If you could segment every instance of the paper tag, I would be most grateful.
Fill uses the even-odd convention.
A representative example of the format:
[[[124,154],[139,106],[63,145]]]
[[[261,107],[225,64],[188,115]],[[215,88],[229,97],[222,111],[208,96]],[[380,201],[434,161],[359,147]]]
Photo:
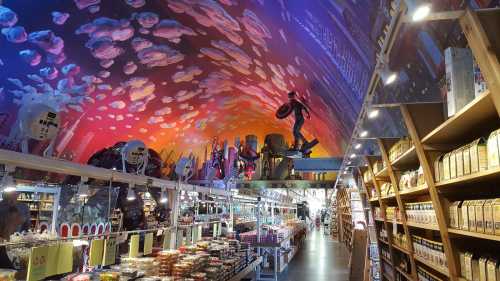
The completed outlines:
[[[48,259],[48,251],[49,251],[47,246],[40,247],[35,247],[31,249],[28,265],[27,276],[27,281],[36,281],[44,279],[46,276],[46,271]]]
[[[90,253],[89,264],[90,266],[94,266],[101,265],[102,261],[103,254],[104,248],[104,240],[102,239],[96,239],[91,241]]]
[[[102,265],[104,266],[111,265],[115,263],[116,259],[117,244],[115,238],[105,239],[104,250]]]
[[[134,258],[139,256],[139,235],[132,235],[130,239],[129,246],[129,257]]]
[[[144,255],[148,255],[152,253],[153,241],[153,233],[148,233],[145,235],[144,246]]]

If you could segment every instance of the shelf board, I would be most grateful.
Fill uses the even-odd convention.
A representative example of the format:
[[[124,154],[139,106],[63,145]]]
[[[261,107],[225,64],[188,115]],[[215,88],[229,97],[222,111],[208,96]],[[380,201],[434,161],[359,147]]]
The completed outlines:
[[[411,227],[419,228],[423,229],[427,229],[439,231],[439,227],[438,225],[426,224],[417,223],[411,222],[407,222],[407,225]]]
[[[408,250],[395,244],[396,243],[392,243],[393,248],[394,248],[408,255],[410,254]]]
[[[449,277],[449,272],[448,268],[443,268],[432,263],[431,263],[427,260],[419,256],[415,255],[414,254],[414,259],[425,265],[430,268],[444,275],[445,276]]]
[[[400,191],[400,195],[401,197],[408,196],[420,195],[427,194],[428,192],[428,188],[425,184],[423,185],[409,189],[406,189],[402,191]]]
[[[388,242],[381,238],[378,239],[378,240],[383,243],[387,245],[389,245]]]
[[[395,266],[395,269],[408,280],[411,281],[413,281],[413,277],[412,279],[411,274],[406,272],[401,268],[399,266]]]
[[[417,157],[416,151],[414,146],[411,147],[411,148],[406,151],[401,155],[392,161],[391,164],[394,167],[406,167],[419,164],[418,155]]]
[[[396,198],[395,194],[390,194],[392,195],[382,196],[381,199],[384,200],[394,199]]]
[[[458,178],[442,181],[436,183],[436,187],[439,189],[460,186],[468,184],[474,184],[487,182],[500,179],[500,167],[496,167],[498,168],[489,169],[485,171],[480,172],[465,176]]]
[[[390,260],[383,256],[381,256],[382,260],[383,260],[390,265],[393,266],[392,262]]]
[[[385,278],[388,280],[393,280],[393,278],[389,275],[387,273],[383,272],[384,279]]]
[[[487,91],[479,97],[475,99],[455,114],[425,136],[422,140],[422,144],[447,144],[462,143],[462,140],[470,138],[471,129],[481,127],[487,124],[493,126],[499,121],[498,114],[492,101],[490,91]],[[493,120],[495,122],[489,122]]]
[[[379,178],[379,177],[383,178],[388,177],[388,171],[387,167],[383,167],[382,169],[375,174],[375,178]]]
[[[495,241],[499,241],[500,243],[500,236],[493,235],[489,234],[473,232],[456,229],[452,228],[448,228],[448,232],[451,233],[458,235],[476,238],[482,239]]]

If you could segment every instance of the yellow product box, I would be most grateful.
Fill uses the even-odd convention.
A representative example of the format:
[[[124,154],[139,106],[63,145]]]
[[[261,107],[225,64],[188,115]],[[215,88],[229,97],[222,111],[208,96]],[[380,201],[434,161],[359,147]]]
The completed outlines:
[[[456,155],[456,150],[451,152],[450,153],[450,158],[449,156],[450,165],[449,163],[450,169],[450,179],[453,179],[457,177],[457,172]]]
[[[483,233],[484,233],[484,208],[485,200],[476,200],[475,205],[476,225],[476,232]]]
[[[483,209],[484,215],[484,232],[487,234],[494,234],[494,227],[493,208],[493,204],[494,200],[490,199],[485,201]]]
[[[490,258],[488,261],[487,266],[487,280],[490,281],[500,281],[500,279],[497,274],[498,261],[495,259]]]
[[[463,152],[463,147],[459,148],[460,149],[455,150],[456,160],[456,174],[457,178],[464,176],[464,171]]]
[[[479,260],[479,281],[488,281],[487,278],[487,268],[488,258],[484,257],[481,257]]]
[[[434,160],[434,171],[435,181],[438,182],[442,181],[444,176],[443,167],[443,155],[441,155]]]
[[[464,230],[468,231],[469,229],[469,210],[468,212],[469,206],[471,201],[464,201],[462,204],[461,208],[462,214],[462,218],[461,229]]]
[[[443,157],[443,175],[442,180],[449,180],[450,178],[450,153],[445,153]]]
[[[494,229],[494,234],[496,235],[500,235],[500,198],[497,198],[496,200],[495,198],[492,204],[493,219]]]
[[[461,202],[459,201],[457,201],[452,203],[449,209],[450,227],[453,228],[458,229],[459,227],[460,220],[461,214]]]
[[[480,172],[486,170],[488,165],[487,156],[487,150],[486,143],[484,139],[485,138],[479,138],[470,144],[470,150],[471,170],[471,174]]]
[[[476,200],[472,200],[470,204],[469,202],[468,210],[469,214],[468,213],[469,221],[469,231],[476,232],[476,217],[475,208]]]
[[[473,280],[473,273],[472,266],[473,254],[469,252],[466,252],[464,256],[464,260],[465,274],[464,278],[470,281]]]
[[[462,147],[463,161],[463,167],[464,175],[468,175],[471,174],[471,170],[470,151],[470,146],[469,144]]]
[[[487,149],[488,167],[489,169],[498,167],[500,166],[499,147],[498,143],[498,139],[500,132],[500,128],[499,130],[493,131],[489,136],[487,142]]]

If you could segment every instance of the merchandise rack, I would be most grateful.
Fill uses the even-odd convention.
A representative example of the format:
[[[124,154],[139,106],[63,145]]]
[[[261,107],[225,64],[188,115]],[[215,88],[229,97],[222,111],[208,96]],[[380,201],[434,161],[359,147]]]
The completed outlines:
[[[500,65],[496,55],[500,47],[496,39],[488,39],[488,34],[493,35],[498,34],[498,24],[500,12],[497,8],[477,11],[466,10],[458,19],[473,54],[483,74],[489,90],[443,122],[443,103],[397,104],[379,104],[375,106],[400,110],[409,137],[413,143],[412,147],[391,162],[388,156],[388,149],[399,139],[383,138],[375,138],[380,149],[380,156],[365,156],[367,167],[358,167],[360,174],[367,172],[372,177],[369,183],[362,179],[367,195],[372,187],[377,195],[369,198],[372,211],[379,206],[382,220],[375,219],[377,242],[379,247],[388,247],[393,262],[388,264],[394,273],[399,272],[406,280],[417,281],[417,267],[421,268],[439,280],[466,281],[460,274],[460,264],[458,256],[460,241],[465,238],[474,242],[470,247],[483,243],[496,243],[500,241],[500,236],[448,228],[448,200],[456,198],[473,199],[491,192],[500,178],[500,167],[450,180],[436,182],[434,175],[434,160],[438,154],[455,149],[500,127]],[[447,261],[447,267],[438,266],[421,257],[415,255],[411,239],[414,233],[425,233],[429,236],[440,237]],[[432,202],[438,225],[410,223],[406,218],[405,203],[421,201],[423,197]],[[422,167],[425,184],[411,189],[400,191],[399,184],[399,173],[411,167]],[[394,263],[395,251],[405,253],[409,258],[412,269],[410,273],[404,272]],[[393,226],[403,230],[408,242],[408,248],[403,250],[393,242]],[[387,207],[398,207],[402,214],[401,222],[396,223],[387,219],[385,211]],[[381,196],[380,187],[383,182],[390,182],[394,189],[394,199]],[[381,276],[390,281],[400,280],[390,272],[386,272],[381,267]],[[375,174],[373,168],[376,160],[383,161],[385,167]],[[389,238],[387,242],[378,237],[380,229],[385,229]],[[498,195],[498,191],[489,194]]]

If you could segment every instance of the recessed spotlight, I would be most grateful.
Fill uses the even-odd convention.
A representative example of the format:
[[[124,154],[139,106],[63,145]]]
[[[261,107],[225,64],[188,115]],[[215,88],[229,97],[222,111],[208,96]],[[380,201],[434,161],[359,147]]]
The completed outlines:
[[[373,119],[377,117],[378,117],[379,113],[379,110],[378,109],[374,109],[372,110],[368,113],[368,117],[369,119]]]
[[[353,147],[356,149],[360,149],[362,146],[362,144],[360,143],[357,144]]]
[[[354,153],[350,155],[351,160],[352,159],[356,157],[356,153],[355,155]]]
[[[416,22],[424,20],[430,14],[431,10],[431,5],[429,1],[419,0],[405,0],[408,10],[408,15],[411,17],[412,21]]]
[[[362,137],[362,138],[367,136],[368,135],[368,131],[365,130],[361,132],[359,136]]]

